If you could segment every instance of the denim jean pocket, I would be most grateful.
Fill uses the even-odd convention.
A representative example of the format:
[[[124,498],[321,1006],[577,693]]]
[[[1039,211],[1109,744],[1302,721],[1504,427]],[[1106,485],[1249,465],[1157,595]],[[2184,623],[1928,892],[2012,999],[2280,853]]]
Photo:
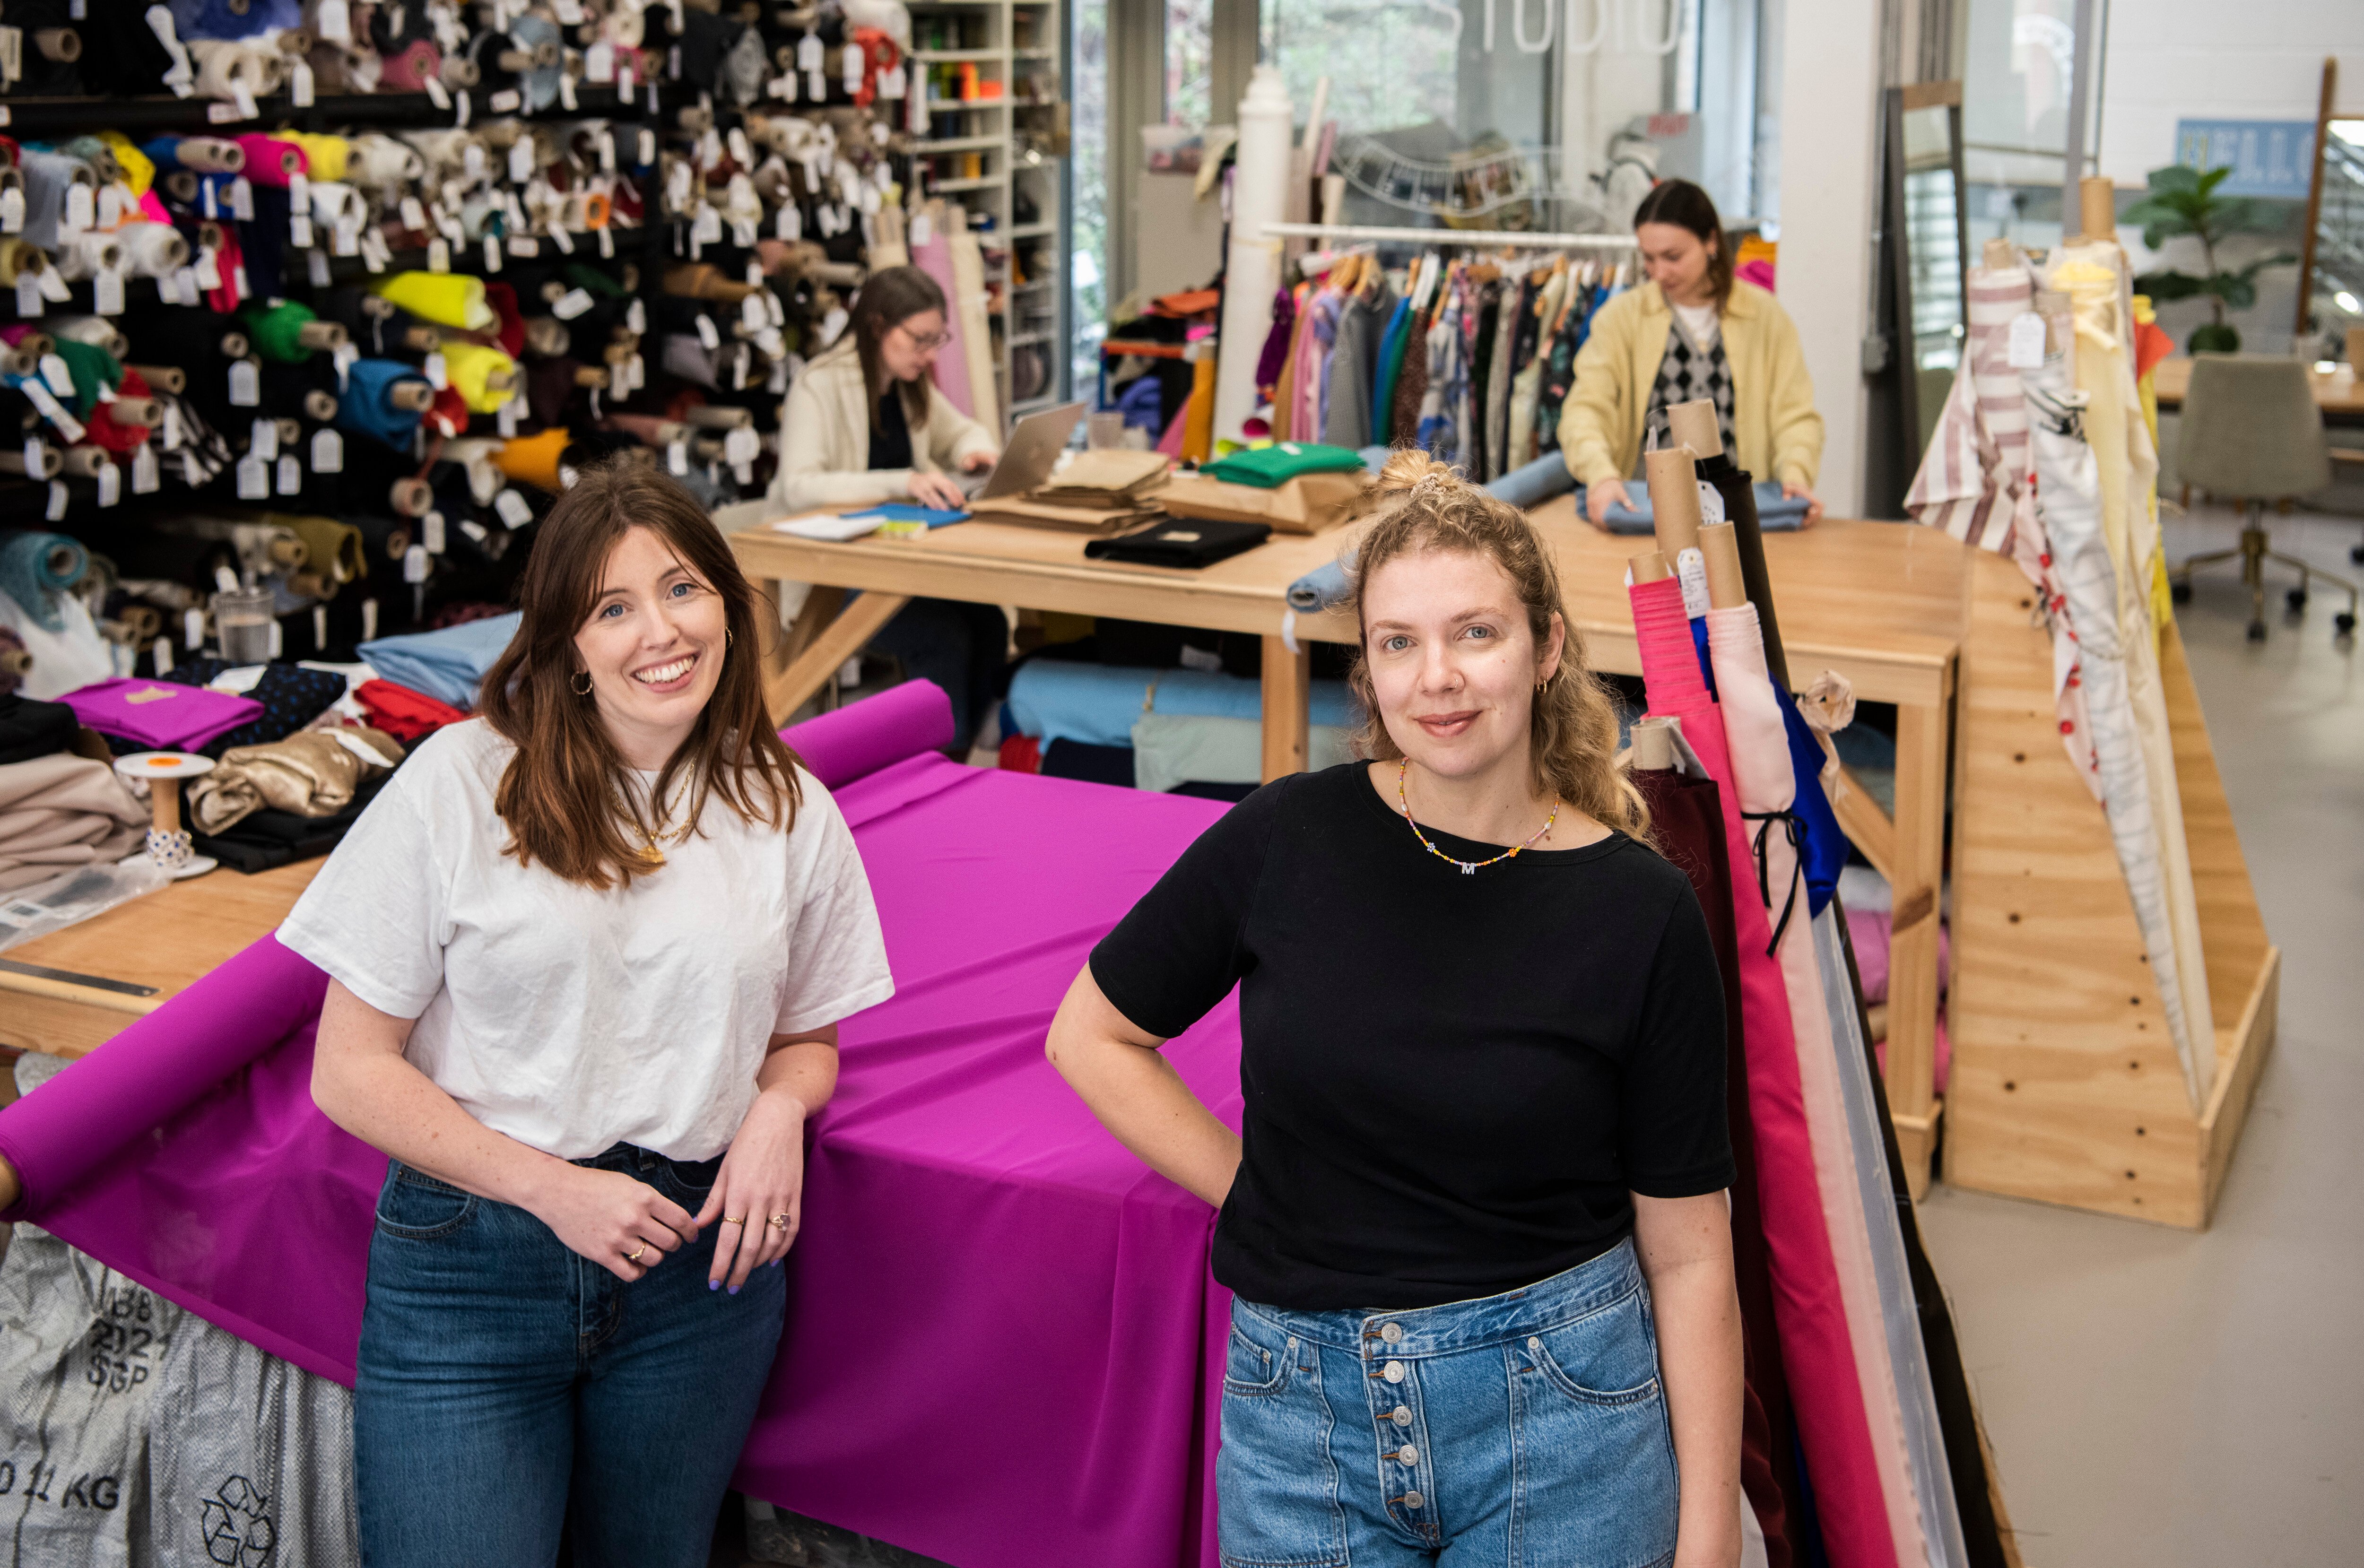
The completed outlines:
[[[1333,1415],[1322,1390],[1320,1351],[1235,1307],[1221,1410],[1221,1442],[1217,1473],[1220,1554],[1225,1568],[1341,1568],[1348,1562],[1346,1525],[1331,1444]]]
[[[1606,1307],[1526,1340],[1530,1363],[1546,1384],[1577,1403],[1608,1408],[1655,1404],[1662,1399],[1654,1333],[1643,1292],[1638,1289]]]
[[[1522,1473],[1514,1501],[1517,1528],[1533,1562],[1582,1562],[1608,1568],[1651,1568],[1670,1560],[1676,1542],[1679,1486],[1646,1296],[1638,1288],[1608,1307],[1506,1345],[1513,1376],[1516,1447],[1540,1460]]]
[[[382,1190],[376,1211],[376,1225],[385,1234],[407,1240],[433,1240],[456,1232],[476,1211],[480,1201],[476,1196],[396,1162],[390,1162],[389,1176]]]

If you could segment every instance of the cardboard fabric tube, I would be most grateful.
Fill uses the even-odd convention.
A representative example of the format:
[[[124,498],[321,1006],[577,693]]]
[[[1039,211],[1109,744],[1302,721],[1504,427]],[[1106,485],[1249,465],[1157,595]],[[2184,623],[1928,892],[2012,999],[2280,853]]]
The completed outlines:
[[[1653,550],[1634,555],[1630,560],[1629,565],[1634,583],[1640,584],[1671,578],[1674,573],[1666,555],[1662,551]]]
[[[389,504],[397,517],[422,517],[432,506],[433,494],[431,487],[423,480],[412,478],[396,480],[389,488]]]
[[[104,449],[85,445],[67,449],[63,455],[62,471],[67,474],[85,478],[95,477],[102,469],[112,466],[112,459]]]
[[[721,406],[703,405],[691,407],[685,412],[685,421],[691,425],[707,428],[729,429],[753,426],[753,415],[749,409]]]
[[[496,371],[487,373],[485,379],[485,389],[496,392],[510,391],[515,388],[517,380],[514,372]]]
[[[1749,602],[1734,524],[1723,523],[1702,526],[1698,532],[1699,546],[1704,558],[1711,608],[1730,608]]]
[[[1648,490],[1654,512],[1655,531],[1661,550],[1673,560],[1684,550],[1695,548],[1701,517],[1693,453],[1686,446],[1645,454],[1645,462]]]
[[[26,449],[0,449],[0,473],[18,474],[36,479],[54,478],[60,471],[62,459],[58,450],[44,443],[36,443],[30,450],[38,451],[39,458],[38,466],[28,464]]]
[[[301,438],[301,424],[296,418],[282,417],[273,420],[278,442],[283,450],[293,448]]]
[[[284,569],[300,568],[308,562],[308,550],[303,540],[294,537],[273,537],[268,543],[267,551],[273,562]]]
[[[244,148],[233,141],[211,137],[189,137],[182,139],[174,148],[174,155],[185,168],[205,172],[242,173],[245,164]]]
[[[343,346],[349,339],[347,330],[340,322],[315,320],[302,324],[297,330],[297,341],[304,347],[317,350],[332,350]]]
[[[440,348],[441,339],[437,328],[420,323],[407,328],[402,336],[402,346],[412,352],[429,353],[437,351]]]
[[[1667,771],[1675,766],[1676,757],[1671,721],[1665,718],[1647,718],[1636,722],[1631,727],[1632,768],[1637,771]]]
[[[153,391],[179,395],[185,391],[186,378],[184,372],[178,366],[131,364],[125,368],[137,372]]]
[[[337,396],[324,390],[316,388],[307,392],[303,401],[305,416],[318,423],[328,423],[334,420],[339,406]]]
[[[2014,248],[2008,239],[1997,238],[1986,240],[1982,252],[1982,265],[1989,270],[1998,270],[2013,265],[2014,259]]]
[[[168,836],[179,831],[180,822],[179,780],[173,778],[157,778],[151,781],[152,824],[158,833]]]
[[[1669,440],[1675,445],[1689,448],[1697,458],[1702,460],[1719,455],[1723,450],[1720,429],[1712,401],[1696,400],[1668,407]]]
[[[2108,176],[2090,176],[2080,180],[2080,207],[2083,239],[2087,243],[2115,242],[2117,226],[2114,203],[2114,183]]]
[[[609,373],[606,368],[598,366],[578,365],[574,373],[574,384],[579,387],[608,389],[610,384]]]
[[[459,89],[472,88],[477,84],[479,78],[478,67],[474,62],[458,55],[446,55],[440,62],[440,76],[447,88]]]
[[[435,394],[433,386],[424,380],[397,382],[386,391],[387,401],[396,409],[422,413],[433,405]]]
[[[220,352],[226,360],[244,360],[250,356],[251,344],[243,333],[233,331],[225,331],[219,342]]]
[[[115,399],[109,406],[111,416],[119,424],[153,428],[160,427],[163,417],[162,405],[153,397],[125,396]]]
[[[43,58],[57,62],[72,62],[81,57],[83,50],[82,41],[77,31],[69,28],[37,29],[32,36],[35,48]]]

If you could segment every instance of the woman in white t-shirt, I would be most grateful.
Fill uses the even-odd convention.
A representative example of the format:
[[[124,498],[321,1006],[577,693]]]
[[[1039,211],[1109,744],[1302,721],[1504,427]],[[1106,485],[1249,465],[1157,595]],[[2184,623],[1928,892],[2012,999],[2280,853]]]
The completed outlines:
[[[874,901],[844,818],[766,722],[757,654],[764,604],[693,497],[649,469],[586,471],[541,523],[520,588],[522,627],[484,683],[483,717],[442,729],[413,753],[298,902],[279,938],[332,976],[318,1028],[313,1095],[329,1118],[391,1157],[373,1239],[356,1382],[355,1461],[363,1552],[372,1568],[551,1562],[568,1525],[579,1564],[703,1565],[716,1513],[755,1412],[784,1320],[783,1259],[798,1228],[805,1125],[835,1087],[837,1022],[892,994]]]

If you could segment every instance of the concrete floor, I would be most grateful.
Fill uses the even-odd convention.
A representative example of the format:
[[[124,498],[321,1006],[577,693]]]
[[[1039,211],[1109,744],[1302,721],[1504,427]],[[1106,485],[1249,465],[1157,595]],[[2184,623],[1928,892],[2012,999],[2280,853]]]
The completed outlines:
[[[2335,645],[2330,617],[2346,597],[2319,591],[2302,621],[2287,618],[2280,594],[2294,573],[2269,573],[2267,643],[2245,641],[2248,606],[2236,566],[2202,574],[2179,618],[2268,930],[2284,952],[2280,1030],[2211,1229],[2198,1235],[1938,1186],[1920,1210],[1927,1249],[1954,1304],[1968,1362],[2028,1568],[2306,1568],[2364,1562],[2364,1208],[2348,1184],[2364,1114],[2364,1059],[2357,1025],[2364,976],[2364,652]],[[2358,520],[2302,517],[2270,520],[2278,547],[2355,579],[2347,550],[2364,537]],[[2165,525],[2170,559],[2234,543],[2239,524],[2227,511],[2198,509]]]

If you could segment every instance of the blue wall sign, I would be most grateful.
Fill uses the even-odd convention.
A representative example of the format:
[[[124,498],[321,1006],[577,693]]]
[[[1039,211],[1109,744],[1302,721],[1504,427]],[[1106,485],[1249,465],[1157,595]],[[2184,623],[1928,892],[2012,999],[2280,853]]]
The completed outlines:
[[[2308,195],[2314,157],[2315,123],[2312,121],[2185,120],[2178,120],[2175,156],[2178,162],[2201,170],[2229,166],[2235,171],[2218,189],[2220,195],[2304,200]]]

